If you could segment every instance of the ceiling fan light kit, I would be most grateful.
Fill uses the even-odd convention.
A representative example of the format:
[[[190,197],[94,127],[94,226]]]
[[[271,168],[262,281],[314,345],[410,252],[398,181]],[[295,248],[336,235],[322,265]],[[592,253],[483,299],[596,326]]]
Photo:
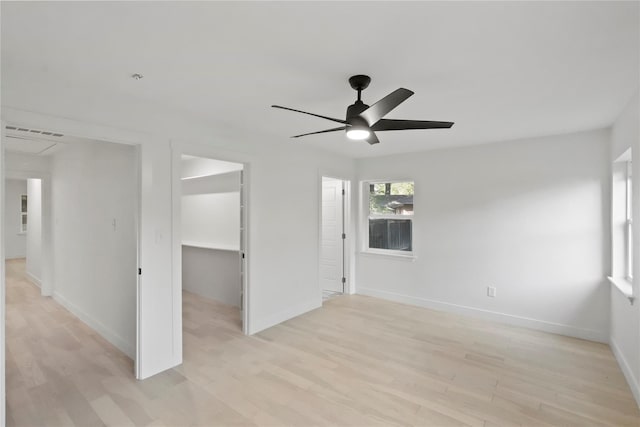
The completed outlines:
[[[364,140],[368,138],[371,134],[370,130],[364,129],[354,129],[354,127],[352,127],[346,131],[346,134],[349,139],[356,140]]]
[[[399,88],[377,102],[370,106],[361,101],[361,92],[368,87],[371,81],[371,77],[364,75],[356,75],[349,78],[349,83],[353,89],[357,91],[357,99],[354,104],[348,106],[345,120],[330,117],[276,105],[272,105],[272,107],[301,113],[321,118],[342,124],[343,126],[320,131],[291,136],[296,139],[303,136],[340,131],[346,131],[347,138],[355,140],[365,140],[372,145],[380,142],[374,132],[380,131],[422,129],[451,128],[454,122],[384,119],[383,117],[415,93],[405,88]]]
[[[368,123],[362,118],[358,116],[354,116],[350,122],[350,126],[346,130],[346,134],[349,139],[358,140],[363,140],[368,138],[371,134]]]

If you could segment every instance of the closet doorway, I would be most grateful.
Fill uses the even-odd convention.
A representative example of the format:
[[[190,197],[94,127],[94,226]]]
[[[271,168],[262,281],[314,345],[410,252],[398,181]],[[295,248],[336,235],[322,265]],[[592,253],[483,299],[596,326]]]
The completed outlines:
[[[209,338],[219,335],[242,333],[245,302],[245,211],[244,176],[244,164],[183,154],[180,159],[181,192],[180,197],[183,323],[184,356],[188,357],[192,347],[194,352],[206,351],[208,346],[216,343]]]

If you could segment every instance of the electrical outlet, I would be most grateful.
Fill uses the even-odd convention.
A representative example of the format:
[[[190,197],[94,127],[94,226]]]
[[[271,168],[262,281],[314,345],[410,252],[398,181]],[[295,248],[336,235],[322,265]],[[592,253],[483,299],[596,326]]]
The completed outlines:
[[[490,297],[495,297],[496,295],[496,288],[492,286],[488,286],[487,289],[487,296]]]

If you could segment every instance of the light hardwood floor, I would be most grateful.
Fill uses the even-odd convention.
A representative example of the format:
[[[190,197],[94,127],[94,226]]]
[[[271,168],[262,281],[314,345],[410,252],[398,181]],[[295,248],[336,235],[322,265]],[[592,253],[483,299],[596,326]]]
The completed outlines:
[[[610,350],[606,345],[456,316],[360,296],[343,296],[326,301],[324,307],[251,337],[241,335],[238,310],[184,292],[184,365],[141,382],[133,379],[133,362],[52,300],[39,296],[39,290],[24,278],[24,261],[7,261],[7,425],[50,426],[136,425],[165,426],[287,425],[292,426],[333,425],[383,426],[396,425],[467,425],[478,426],[503,425],[640,425],[640,413]]]

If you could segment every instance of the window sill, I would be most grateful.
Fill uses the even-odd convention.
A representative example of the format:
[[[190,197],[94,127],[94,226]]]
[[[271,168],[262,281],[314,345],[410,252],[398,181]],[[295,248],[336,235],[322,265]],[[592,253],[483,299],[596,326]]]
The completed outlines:
[[[360,254],[367,257],[380,257],[393,259],[407,261],[414,262],[416,258],[415,254],[411,253],[412,254],[405,254],[394,252],[388,252],[386,251],[382,252],[367,250],[369,251],[361,251]]]
[[[630,303],[633,305],[635,298],[633,294],[633,286],[631,282],[624,278],[621,278],[608,276],[607,278],[612,285],[620,292],[629,299]]]

